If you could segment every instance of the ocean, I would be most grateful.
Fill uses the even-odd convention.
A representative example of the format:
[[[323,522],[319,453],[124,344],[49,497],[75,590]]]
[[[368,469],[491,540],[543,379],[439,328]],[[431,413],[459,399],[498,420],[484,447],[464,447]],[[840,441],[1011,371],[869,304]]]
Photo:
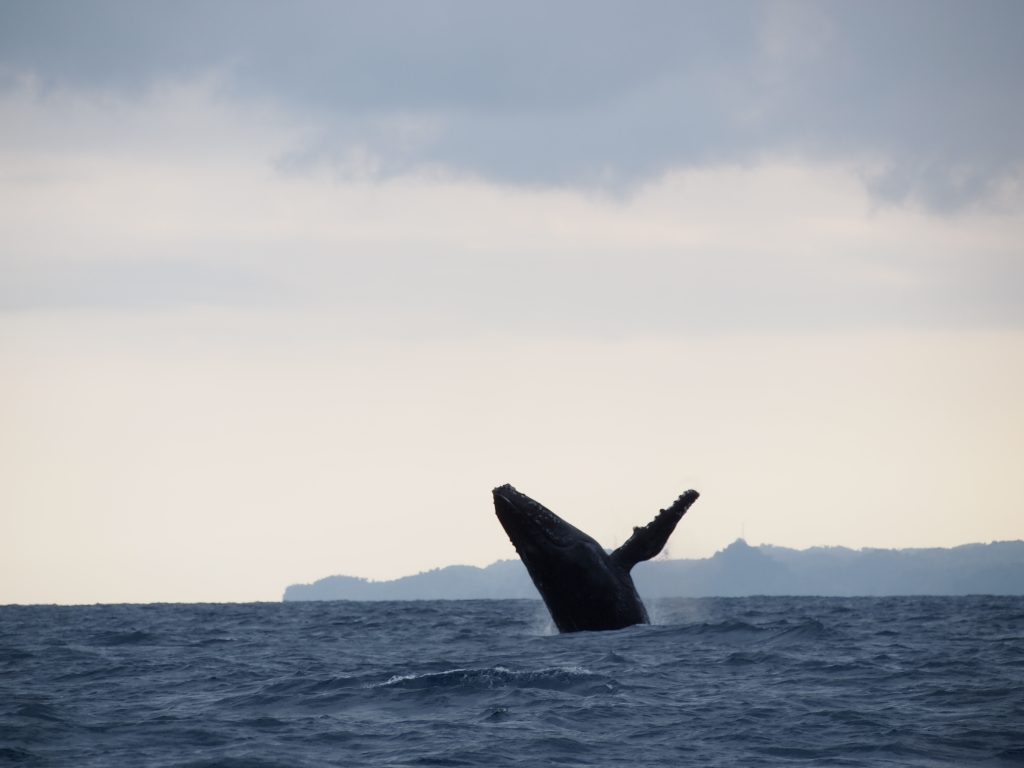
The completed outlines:
[[[648,602],[654,624],[610,632],[557,635],[541,601],[328,602],[0,607],[0,764],[27,766],[148,766],[252,768],[326,766],[1024,766],[1024,597],[976,597],[679,599]]]

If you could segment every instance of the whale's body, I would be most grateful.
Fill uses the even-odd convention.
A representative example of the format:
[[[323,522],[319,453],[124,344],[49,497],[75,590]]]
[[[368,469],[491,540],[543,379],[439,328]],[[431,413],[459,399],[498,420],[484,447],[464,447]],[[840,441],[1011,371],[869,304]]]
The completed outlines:
[[[696,491],[688,490],[646,526],[636,528],[628,541],[612,553],[607,553],[593,538],[565,521],[539,503],[509,485],[493,489],[496,515],[519,554],[560,632],[617,629],[650,621],[629,572],[636,563],[654,557],[664,546],[679,520],[699,495]]]

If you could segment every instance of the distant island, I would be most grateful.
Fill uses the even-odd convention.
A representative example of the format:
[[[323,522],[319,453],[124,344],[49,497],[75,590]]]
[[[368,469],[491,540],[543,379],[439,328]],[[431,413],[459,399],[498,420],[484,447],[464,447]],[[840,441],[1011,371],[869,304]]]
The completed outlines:
[[[869,596],[902,595],[1024,594],[1024,540],[965,545],[952,548],[854,550],[842,547],[818,547],[802,550],[766,545],[753,547],[740,539],[706,559],[657,560],[639,564],[632,572],[639,592],[644,598],[770,595]],[[540,598],[520,560],[502,560],[484,568],[454,565],[388,581],[375,581],[349,576],[331,576],[309,584],[290,585],[285,591],[283,601],[338,600],[495,599]]]

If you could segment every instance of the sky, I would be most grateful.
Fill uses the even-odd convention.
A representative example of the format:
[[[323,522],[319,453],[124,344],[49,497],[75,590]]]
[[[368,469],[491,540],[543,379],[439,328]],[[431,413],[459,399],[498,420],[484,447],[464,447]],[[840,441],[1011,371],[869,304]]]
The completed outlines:
[[[490,489],[508,481],[613,548],[689,487],[702,493],[669,542],[668,557],[707,557],[737,538],[783,546],[924,547],[1024,538],[1020,488],[1024,443],[1024,5],[1019,2],[495,2],[3,1],[0,5],[0,603],[278,601],[287,585],[341,573],[383,580],[455,563],[483,565],[516,555],[493,514]]]

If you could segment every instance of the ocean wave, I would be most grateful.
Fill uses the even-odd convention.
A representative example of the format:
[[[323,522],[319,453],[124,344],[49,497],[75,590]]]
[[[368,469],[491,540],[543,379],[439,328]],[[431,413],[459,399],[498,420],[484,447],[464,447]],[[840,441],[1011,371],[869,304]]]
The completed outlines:
[[[770,630],[770,636],[764,639],[764,643],[776,646],[819,640],[829,632],[821,621],[813,619],[803,621],[796,625],[776,630]]]
[[[438,672],[414,673],[394,675],[384,681],[368,686],[376,688],[400,688],[425,690],[448,689],[487,690],[502,688],[525,688],[561,691],[577,691],[581,688],[614,691],[618,686],[613,680],[580,667],[560,668],[556,667],[533,670],[514,670],[501,666],[481,668],[459,668]]]
[[[149,644],[158,642],[158,636],[150,632],[139,630],[132,630],[130,631],[113,631],[98,633],[92,637],[92,644],[100,646],[110,646],[144,644]]]

